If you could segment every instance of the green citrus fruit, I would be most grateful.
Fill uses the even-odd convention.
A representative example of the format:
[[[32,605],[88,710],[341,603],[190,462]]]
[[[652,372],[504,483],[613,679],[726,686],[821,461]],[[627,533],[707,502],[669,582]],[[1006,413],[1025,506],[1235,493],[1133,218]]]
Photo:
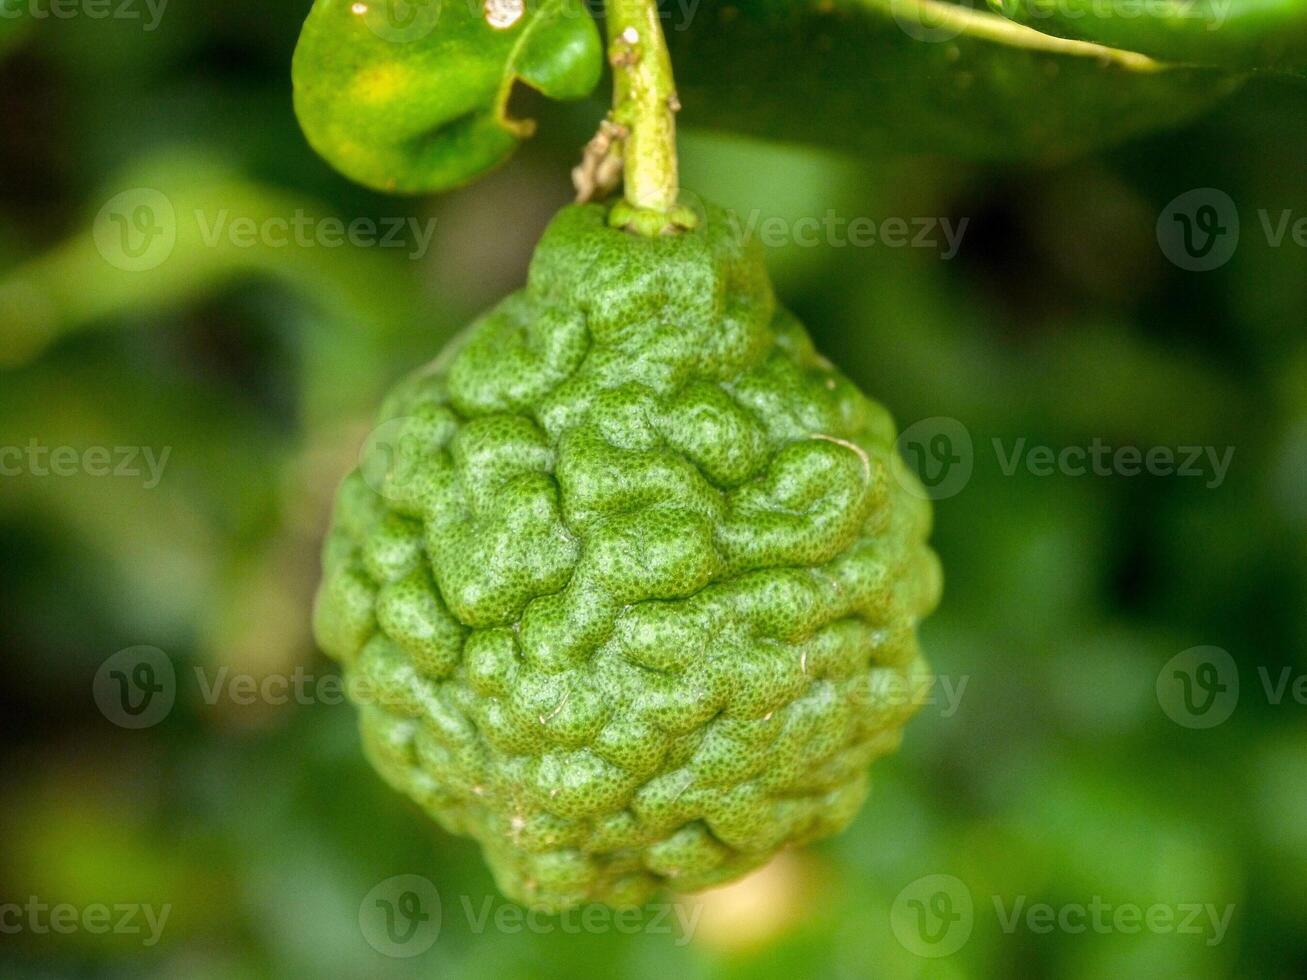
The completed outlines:
[[[584,902],[636,903],[661,885],[686,891],[721,883],[765,863],[778,849],[833,833],[850,823],[868,790],[868,763],[894,749],[930,678],[919,652],[915,626],[937,601],[941,575],[929,547],[930,504],[895,452],[891,417],[816,352],[800,323],[777,305],[760,256],[716,209],[692,232],[649,239],[611,229],[601,205],[568,207],[555,218],[534,255],[527,288],[508,297],[391,395],[361,464],[339,491],[314,621],[319,642],[344,667],[369,757],[383,776],[449,830],[478,839],[502,891],[521,902],[558,909]]]

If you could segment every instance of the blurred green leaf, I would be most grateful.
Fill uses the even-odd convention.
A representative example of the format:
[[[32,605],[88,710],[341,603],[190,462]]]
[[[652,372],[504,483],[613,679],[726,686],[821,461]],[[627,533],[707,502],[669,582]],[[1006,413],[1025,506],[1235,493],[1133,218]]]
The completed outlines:
[[[350,178],[383,191],[411,193],[446,189],[466,182],[506,159],[534,129],[533,121],[512,118],[508,106],[515,85],[521,82],[556,100],[585,98],[599,82],[603,50],[595,23],[583,4],[570,0],[542,0],[508,24],[509,14],[494,27],[480,5],[462,0],[317,0],[302,32],[293,63],[296,111],[311,145]]]
[[[252,276],[283,284],[336,323],[378,331],[405,329],[416,320],[419,303],[415,281],[375,249],[345,248],[343,232],[334,242],[312,237],[323,228],[347,228],[344,220],[310,197],[257,183],[236,172],[221,155],[188,146],[158,150],[115,176],[103,191],[99,211],[86,226],[52,249],[0,274],[0,366],[25,363],[64,335],[113,323],[114,317],[148,308],[178,306],[233,278]],[[255,233],[242,237],[235,233],[242,228]]]
[[[1169,61],[1247,69],[1273,69],[1307,72],[1307,0],[1073,0],[988,0],[994,9],[1013,20],[1061,37],[1074,38],[1128,48]]]
[[[990,13],[930,0],[747,0],[703,9],[685,24],[668,23],[686,123],[820,145],[857,153],[886,149],[950,153],[983,160],[1042,160],[1067,158],[1135,135],[1186,121],[1238,86],[1239,77],[1225,72],[1169,66],[1137,53],[1052,37]]]

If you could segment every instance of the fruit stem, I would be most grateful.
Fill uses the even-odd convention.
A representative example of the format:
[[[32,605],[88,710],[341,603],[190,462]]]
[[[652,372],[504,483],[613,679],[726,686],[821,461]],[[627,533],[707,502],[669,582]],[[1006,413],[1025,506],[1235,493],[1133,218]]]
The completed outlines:
[[[660,22],[657,0],[605,0],[610,62],[614,77],[614,100],[611,120],[626,131],[623,145],[625,199],[614,207],[609,220],[615,225],[650,237],[694,226],[694,214],[678,205],[679,187],[675,115],[680,107],[676,94],[671,61]]]

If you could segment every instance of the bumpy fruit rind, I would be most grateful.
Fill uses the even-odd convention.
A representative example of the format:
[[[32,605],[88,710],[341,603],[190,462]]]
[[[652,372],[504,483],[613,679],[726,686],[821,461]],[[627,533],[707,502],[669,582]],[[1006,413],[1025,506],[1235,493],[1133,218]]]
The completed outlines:
[[[660,885],[690,891],[726,881],[766,862],[778,849],[837,832],[853,818],[868,789],[868,763],[893,750],[929,682],[915,627],[938,599],[941,575],[929,547],[930,505],[896,455],[892,419],[816,352],[801,325],[776,303],[760,256],[716,209],[691,233],[647,239],[609,228],[602,206],[568,207],[555,218],[533,257],[528,284],[470,327],[439,359],[393,391],[363,461],[339,491],[314,620],[318,640],[345,669],[369,757],[382,775],[450,831],[478,839],[502,891],[521,902],[557,909],[590,901],[636,904]]]

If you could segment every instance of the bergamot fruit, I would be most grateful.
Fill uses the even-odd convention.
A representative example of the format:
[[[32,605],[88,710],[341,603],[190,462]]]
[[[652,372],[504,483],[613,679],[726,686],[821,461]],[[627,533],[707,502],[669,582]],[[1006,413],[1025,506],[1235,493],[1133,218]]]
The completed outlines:
[[[661,885],[684,892],[722,883],[766,862],[778,849],[831,834],[848,825],[868,791],[868,763],[894,749],[929,680],[915,628],[937,601],[941,576],[929,547],[930,505],[895,452],[892,418],[819,355],[797,319],[777,305],[758,250],[741,242],[724,214],[711,208],[696,230],[649,239],[610,228],[602,205],[563,209],[536,248],[526,288],[508,297],[389,397],[371,451],[339,490],[315,615],[319,643],[342,664],[359,712],[366,752],[380,773],[449,830],[479,840],[501,890],[523,903],[557,909],[585,902],[635,904]]]

